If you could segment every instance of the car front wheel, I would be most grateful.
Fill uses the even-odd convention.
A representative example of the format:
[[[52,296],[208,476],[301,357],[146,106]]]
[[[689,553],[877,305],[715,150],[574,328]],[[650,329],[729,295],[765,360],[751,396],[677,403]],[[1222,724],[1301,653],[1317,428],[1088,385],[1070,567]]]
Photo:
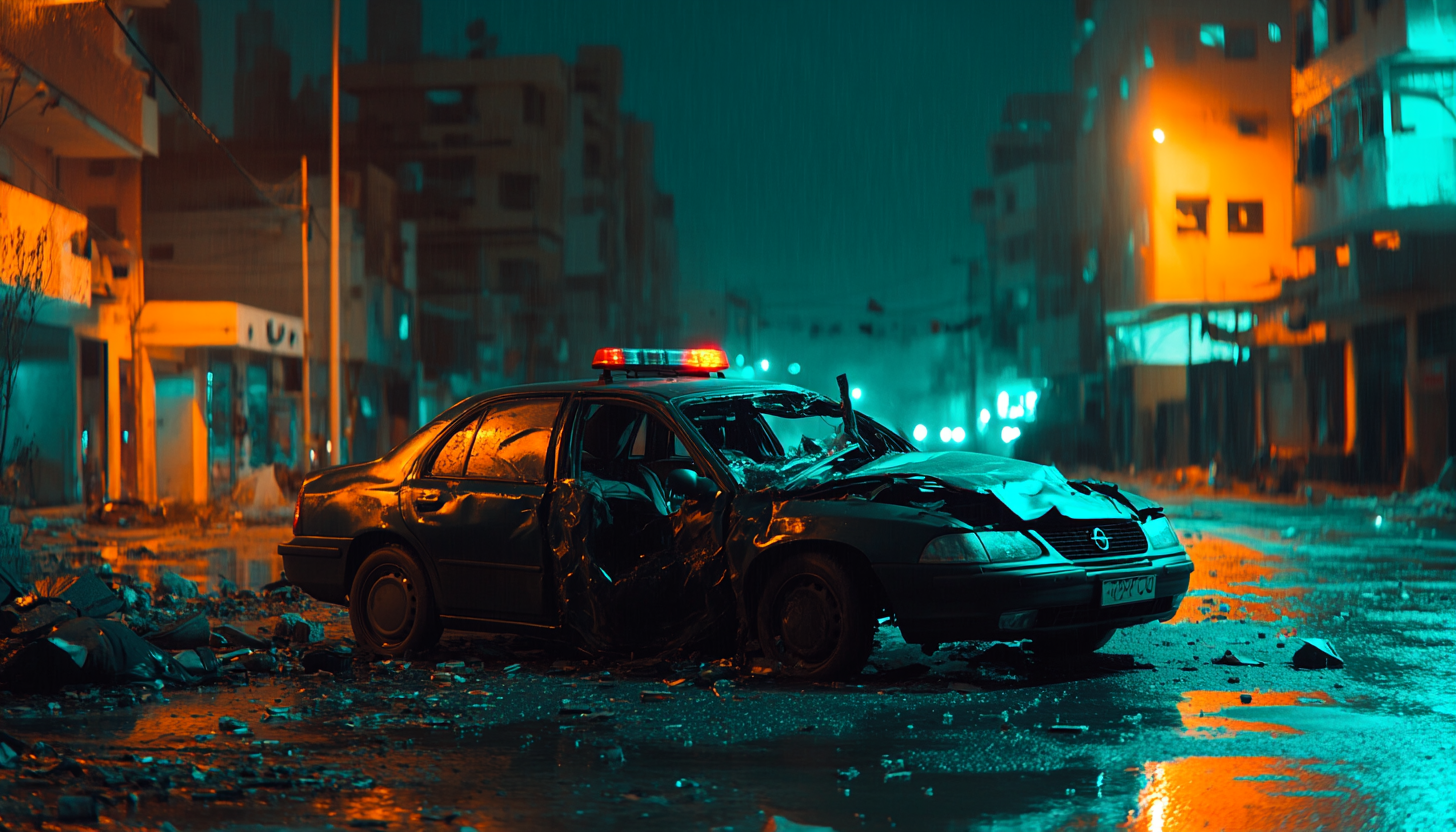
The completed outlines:
[[[865,591],[844,566],[834,559],[819,553],[801,553],[789,557],[770,574],[757,608],[757,626],[760,643],[768,658],[778,663],[786,674],[813,680],[843,679],[862,670],[873,647],[873,623]]]
[[[431,590],[422,568],[409,552],[397,545],[386,545],[369,555],[356,573],[349,599],[351,625],[360,647],[381,655],[402,657],[406,652],[427,650],[438,642],[442,631]]]

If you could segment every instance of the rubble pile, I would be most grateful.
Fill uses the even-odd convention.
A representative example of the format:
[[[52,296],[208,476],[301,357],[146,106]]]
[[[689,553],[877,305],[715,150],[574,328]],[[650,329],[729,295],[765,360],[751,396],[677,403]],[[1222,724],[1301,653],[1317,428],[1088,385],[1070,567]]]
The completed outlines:
[[[314,604],[284,580],[255,591],[237,589],[230,581],[221,581],[221,591],[202,595],[194,582],[173,573],[163,573],[158,586],[107,570],[42,578],[30,586],[0,567],[0,688],[17,693],[43,693],[80,686],[144,684],[158,688],[168,685],[184,687],[223,680],[228,673],[272,673],[286,670],[344,672],[352,664],[352,649],[343,638],[333,645],[326,644],[324,624],[303,617]],[[226,621],[269,619],[257,635]]]

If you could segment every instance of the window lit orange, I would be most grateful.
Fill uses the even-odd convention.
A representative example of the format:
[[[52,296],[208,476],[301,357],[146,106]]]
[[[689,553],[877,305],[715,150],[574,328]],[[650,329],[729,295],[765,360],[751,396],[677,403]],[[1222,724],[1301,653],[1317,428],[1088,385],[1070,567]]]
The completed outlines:
[[[1373,232],[1372,237],[1372,242],[1375,248],[1392,251],[1400,251],[1401,243],[1400,231],[1396,230],[1378,230]]]
[[[1348,245],[1342,245],[1336,248],[1336,262],[1338,267],[1348,267],[1350,262],[1350,251]]]

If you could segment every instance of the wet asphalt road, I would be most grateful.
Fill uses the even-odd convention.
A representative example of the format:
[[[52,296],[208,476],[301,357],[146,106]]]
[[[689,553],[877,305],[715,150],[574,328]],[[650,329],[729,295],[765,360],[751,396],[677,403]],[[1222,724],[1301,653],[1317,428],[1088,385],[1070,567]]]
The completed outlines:
[[[0,774],[0,817],[10,828],[79,826],[54,820],[59,796],[95,794],[105,799],[95,828],[258,829],[830,829],[1439,830],[1456,828],[1456,527],[1367,506],[1313,508],[1204,499],[1169,506],[1198,569],[1177,621],[1122,631],[1091,662],[1041,665],[1013,648],[953,644],[929,659],[883,627],[870,674],[845,686],[807,686],[763,676],[709,684],[691,662],[602,666],[519,642],[449,634],[437,654],[412,662],[358,663],[344,675],[253,677],[248,684],[142,694],[134,704],[74,695],[2,698],[4,730],[54,750]],[[1299,671],[1289,665],[1301,637],[1327,637],[1345,657],[1343,670]],[[1229,668],[1210,661],[1231,649],[1266,666]],[[347,633],[347,619],[323,608],[331,636]],[[224,715],[248,723],[241,734],[219,728]],[[65,757],[81,767],[49,773]]]

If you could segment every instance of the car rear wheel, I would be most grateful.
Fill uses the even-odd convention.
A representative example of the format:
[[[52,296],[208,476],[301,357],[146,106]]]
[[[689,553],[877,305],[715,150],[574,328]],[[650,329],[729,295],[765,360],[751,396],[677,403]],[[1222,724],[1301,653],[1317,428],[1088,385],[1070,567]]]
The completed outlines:
[[[370,554],[356,573],[350,596],[350,619],[356,639],[362,648],[386,656],[403,656],[406,652],[427,650],[439,642],[442,631],[432,593],[422,568],[409,552],[397,545],[387,545]]]
[[[1031,641],[1031,649],[1036,655],[1044,657],[1069,657],[1093,653],[1107,644],[1114,633],[1114,629],[1091,628],[1087,629],[1035,637]]]
[[[760,643],[768,658],[778,663],[786,674],[813,680],[843,679],[861,670],[869,657],[873,644],[872,617],[865,591],[852,574],[836,560],[820,553],[801,553],[789,557],[770,574],[757,608],[757,627]]]

